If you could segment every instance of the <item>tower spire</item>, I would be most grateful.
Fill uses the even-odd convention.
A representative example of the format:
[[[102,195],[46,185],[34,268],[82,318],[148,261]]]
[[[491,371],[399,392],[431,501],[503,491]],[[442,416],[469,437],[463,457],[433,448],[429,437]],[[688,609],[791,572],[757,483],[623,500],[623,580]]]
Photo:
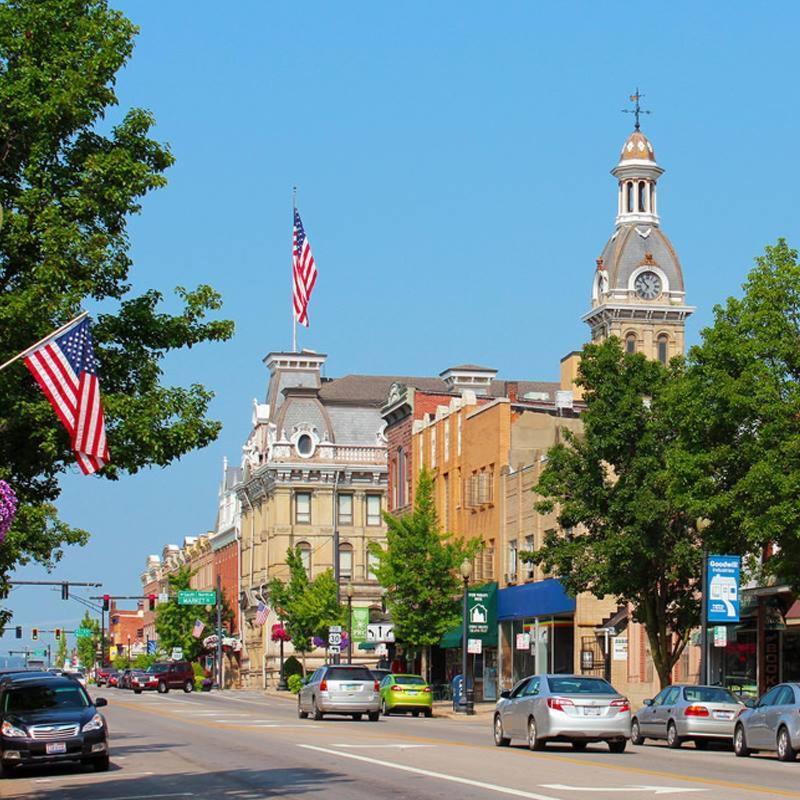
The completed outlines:
[[[640,93],[637,86],[635,93],[630,96],[630,101],[635,104],[633,109],[623,109],[621,113],[631,113],[635,115],[635,130],[640,131],[640,114],[650,114],[652,111],[641,109],[640,100],[645,96]]]

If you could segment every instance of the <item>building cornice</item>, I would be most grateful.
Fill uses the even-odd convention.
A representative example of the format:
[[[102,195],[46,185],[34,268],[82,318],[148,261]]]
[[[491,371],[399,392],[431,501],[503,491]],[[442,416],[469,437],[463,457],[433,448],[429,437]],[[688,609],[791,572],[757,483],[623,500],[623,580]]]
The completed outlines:
[[[658,321],[673,323],[682,322],[695,311],[695,307],[683,305],[656,305],[603,303],[582,316],[582,320],[590,325],[594,325],[600,322],[608,322],[616,320]]]

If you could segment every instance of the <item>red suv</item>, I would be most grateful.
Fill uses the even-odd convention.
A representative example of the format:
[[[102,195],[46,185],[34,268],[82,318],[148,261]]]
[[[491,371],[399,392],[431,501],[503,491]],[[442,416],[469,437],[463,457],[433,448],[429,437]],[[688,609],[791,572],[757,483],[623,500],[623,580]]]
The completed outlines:
[[[166,693],[171,689],[182,689],[188,693],[193,691],[195,687],[195,676],[191,662],[183,661],[179,662],[170,662],[156,663],[152,665],[131,684],[135,694],[141,693],[145,689],[150,690],[154,689],[161,693]]]

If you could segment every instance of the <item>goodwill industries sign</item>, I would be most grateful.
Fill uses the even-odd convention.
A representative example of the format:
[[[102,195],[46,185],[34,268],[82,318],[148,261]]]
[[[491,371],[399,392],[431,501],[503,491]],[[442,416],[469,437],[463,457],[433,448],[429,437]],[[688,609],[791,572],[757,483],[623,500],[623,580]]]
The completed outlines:
[[[707,562],[707,621],[721,623],[727,622],[734,623],[739,622],[740,600],[739,594],[741,560],[739,556],[717,555],[709,555]]]

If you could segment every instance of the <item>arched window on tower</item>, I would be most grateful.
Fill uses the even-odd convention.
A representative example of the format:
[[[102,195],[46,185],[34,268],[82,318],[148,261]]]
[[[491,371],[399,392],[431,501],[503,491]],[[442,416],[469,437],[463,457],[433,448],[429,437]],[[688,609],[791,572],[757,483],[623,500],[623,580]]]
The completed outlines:
[[[644,181],[640,181],[638,185],[638,209],[641,213],[646,211],[646,192],[647,186]]]
[[[627,353],[632,354],[636,353],[637,349],[637,345],[636,334],[631,332],[626,335],[625,348]]]
[[[626,208],[629,213],[634,211],[634,190],[632,181],[626,184]]]
[[[666,365],[667,364],[669,355],[668,350],[669,340],[667,334],[659,334],[657,341],[657,357],[661,364]]]

